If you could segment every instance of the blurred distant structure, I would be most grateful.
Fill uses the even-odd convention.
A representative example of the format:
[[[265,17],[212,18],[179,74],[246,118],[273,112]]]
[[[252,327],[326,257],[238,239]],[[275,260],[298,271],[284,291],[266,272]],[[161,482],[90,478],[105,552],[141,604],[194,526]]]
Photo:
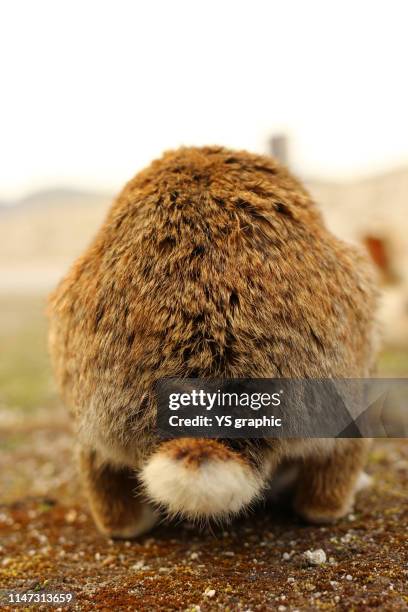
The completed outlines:
[[[408,168],[401,168],[362,179],[339,182],[328,182],[312,179],[305,181],[307,187],[319,205],[326,221],[331,230],[342,239],[355,243],[366,249],[376,269],[381,290],[380,305],[380,320],[385,344],[391,346],[408,347]]]
[[[283,164],[287,166],[289,165],[289,139],[286,133],[278,133],[272,135],[269,140],[269,151],[271,156],[274,157]]]

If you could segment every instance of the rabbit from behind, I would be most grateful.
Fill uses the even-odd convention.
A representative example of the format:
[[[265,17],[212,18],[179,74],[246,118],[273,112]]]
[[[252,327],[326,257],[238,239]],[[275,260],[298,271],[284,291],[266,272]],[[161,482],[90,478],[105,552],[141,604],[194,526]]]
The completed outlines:
[[[131,179],[113,204],[104,223],[85,253],[77,260],[49,299],[50,351],[58,385],[75,421],[80,468],[91,509],[99,530],[111,537],[135,537],[152,527],[158,518],[157,506],[172,514],[200,520],[227,518],[247,508],[263,495],[282,464],[296,465],[294,507],[309,522],[330,522],[346,514],[352,505],[357,482],[365,462],[368,442],[362,439],[218,440],[183,438],[160,442],[155,432],[156,407],[151,391],[156,380],[167,377],[240,378],[354,378],[370,376],[375,360],[376,332],[376,293],[368,263],[358,251],[335,238],[326,228],[319,210],[301,184],[273,158],[218,147],[184,148],[168,153]]]

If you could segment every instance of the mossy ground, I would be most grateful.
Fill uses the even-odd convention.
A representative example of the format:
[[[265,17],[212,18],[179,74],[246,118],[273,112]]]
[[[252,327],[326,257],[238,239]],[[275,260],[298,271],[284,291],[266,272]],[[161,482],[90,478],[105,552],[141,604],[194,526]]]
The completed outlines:
[[[214,532],[200,531],[188,524],[163,525],[136,541],[112,542],[97,533],[80,490],[72,455],[73,444],[69,421],[53,389],[47,365],[42,301],[36,298],[1,299],[0,341],[3,349],[0,358],[0,590],[75,592],[76,599],[70,610],[280,610],[408,610],[408,443],[403,440],[378,441],[372,451],[368,470],[373,477],[373,485],[360,494],[354,512],[334,526],[318,527],[306,525],[299,521],[286,506],[262,506],[250,515]],[[388,352],[382,360],[382,371],[387,374],[408,375],[406,353]],[[328,561],[320,566],[309,566],[303,556],[305,550],[324,549]]]

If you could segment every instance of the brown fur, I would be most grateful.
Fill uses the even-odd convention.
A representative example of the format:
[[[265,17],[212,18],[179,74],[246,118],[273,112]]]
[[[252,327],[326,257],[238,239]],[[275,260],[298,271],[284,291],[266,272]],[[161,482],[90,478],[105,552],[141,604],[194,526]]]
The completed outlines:
[[[108,464],[99,462],[95,452],[82,449],[79,462],[83,483],[95,521],[101,532],[111,537],[126,537],[124,529],[131,528],[141,520],[144,504],[137,494],[139,484],[134,471],[129,468],[116,468]]]
[[[214,440],[208,439],[185,438],[181,439],[176,439],[165,442],[159,446],[159,452],[169,455],[169,457],[177,461],[183,461],[188,468],[195,469],[210,459],[225,461],[232,460],[247,463],[246,458]]]
[[[118,197],[94,240],[60,284],[50,299],[50,350],[59,387],[76,418],[80,442],[111,464],[136,468],[146,461],[158,445],[153,433],[155,410],[150,391],[155,380],[165,376],[285,378],[368,377],[374,362],[374,324],[375,294],[367,261],[358,251],[336,239],[326,228],[319,211],[304,188],[274,159],[215,147],[181,149],[167,153],[130,181]],[[264,453],[273,450],[277,457],[304,457],[307,486],[301,486],[297,504],[301,513],[309,496],[313,507],[332,507],[331,515],[339,515],[341,503],[327,493],[334,464],[348,474],[335,480],[339,493],[334,497],[348,498],[356,475],[363,464],[364,441],[328,441],[329,463],[314,459],[325,453],[326,444],[316,445],[313,441],[275,442],[243,445],[239,452],[261,461]]]

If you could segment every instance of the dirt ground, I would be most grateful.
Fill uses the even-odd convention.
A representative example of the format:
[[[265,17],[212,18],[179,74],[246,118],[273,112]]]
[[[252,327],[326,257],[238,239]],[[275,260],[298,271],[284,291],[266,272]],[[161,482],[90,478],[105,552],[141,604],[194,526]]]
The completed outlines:
[[[378,441],[372,451],[368,471],[372,476],[372,485],[360,493],[354,512],[334,526],[324,527],[309,526],[300,522],[286,505],[263,506],[251,514],[213,532],[200,531],[188,524],[162,525],[138,540],[115,542],[105,539],[96,531],[81,493],[72,455],[73,440],[68,419],[50,384],[43,344],[43,328],[40,304],[4,304],[0,340],[7,349],[8,359],[0,362],[0,605],[5,610],[51,609],[49,605],[7,604],[8,591],[74,593],[74,603],[64,607],[55,604],[54,609],[87,610],[196,610],[251,611],[259,610],[298,611],[315,610],[408,610],[408,442],[401,440]],[[312,566],[303,553],[319,549],[325,552],[325,562]],[[401,357],[393,355],[384,360],[383,369],[402,372]]]
[[[96,532],[79,489],[71,454],[72,442],[68,426],[62,415],[51,421],[45,415],[34,422],[13,423],[13,433],[4,440],[6,449],[1,456],[0,488],[5,497],[0,509],[0,590],[73,592],[76,598],[70,610],[280,610],[408,610],[408,549],[406,538],[408,523],[408,444],[403,441],[385,441],[377,444],[372,453],[369,470],[373,477],[373,485],[360,494],[354,512],[335,526],[313,527],[302,524],[287,507],[262,507],[254,513],[212,533],[199,531],[187,524],[163,525],[136,541],[115,542],[107,540]],[[318,566],[310,565],[304,556],[306,550],[324,549],[326,562]],[[3,595],[3,609],[18,609],[7,605]]]

